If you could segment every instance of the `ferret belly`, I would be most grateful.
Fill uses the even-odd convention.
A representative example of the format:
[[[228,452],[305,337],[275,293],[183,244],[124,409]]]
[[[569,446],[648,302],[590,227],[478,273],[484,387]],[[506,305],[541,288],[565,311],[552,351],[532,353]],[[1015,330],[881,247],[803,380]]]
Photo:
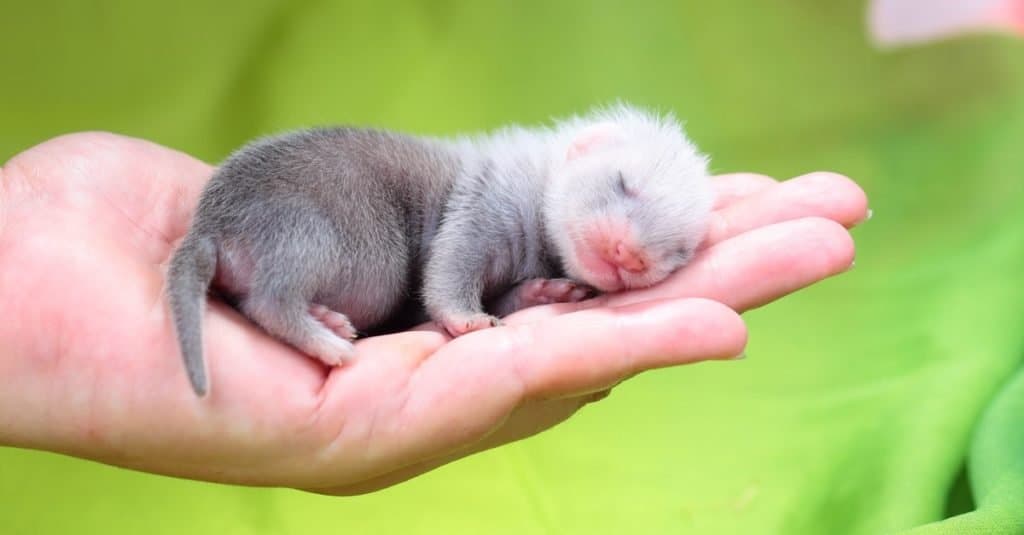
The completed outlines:
[[[399,311],[411,290],[409,282],[404,274],[407,268],[402,255],[392,255],[390,260],[377,258],[373,263],[352,263],[343,258],[324,270],[321,262],[315,262],[312,258],[294,257],[285,268],[291,270],[298,279],[308,281],[302,290],[280,287],[275,280],[268,280],[266,269],[261,273],[251,248],[233,242],[221,242],[218,246],[217,270],[211,288],[219,296],[235,308],[252,295],[269,294],[286,297],[279,294],[289,292],[301,293],[311,305],[321,305],[346,315],[354,327],[362,331],[371,329],[385,322]],[[321,264],[323,269],[304,273],[306,265]]]

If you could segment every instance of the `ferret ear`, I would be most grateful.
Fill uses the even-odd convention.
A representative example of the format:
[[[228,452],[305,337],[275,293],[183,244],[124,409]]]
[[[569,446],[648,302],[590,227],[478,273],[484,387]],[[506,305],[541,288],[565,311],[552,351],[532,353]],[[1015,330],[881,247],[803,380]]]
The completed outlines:
[[[572,161],[578,158],[594,152],[596,150],[606,146],[615,140],[618,128],[617,124],[610,122],[604,122],[589,126],[584,129],[575,137],[570,145],[566,155],[566,161]]]

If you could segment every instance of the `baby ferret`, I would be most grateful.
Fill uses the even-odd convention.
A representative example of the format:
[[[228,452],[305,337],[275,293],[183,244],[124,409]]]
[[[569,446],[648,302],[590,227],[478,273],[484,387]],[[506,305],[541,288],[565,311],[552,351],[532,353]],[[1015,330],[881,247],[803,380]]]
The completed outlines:
[[[192,388],[202,397],[209,388],[200,335],[204,296],[211,287],[266,332],[328,365],[339,365],[356,355],[351,340],[358,334],[404,319],[431,318],[453,336],[500,324],[497,318],[533,304],[581,300],[593,291],[608,292],[653,285],[689,261],[702,240],[713,199],[706,159],[687,138],[675,119],[621,104],[534,128],[508,127],[486,135],[441,139],[356,127],[317,128],[256,140],[234,153],[218,168],[201,195],[190,229],[170,262],[167,288],[175,328]]]

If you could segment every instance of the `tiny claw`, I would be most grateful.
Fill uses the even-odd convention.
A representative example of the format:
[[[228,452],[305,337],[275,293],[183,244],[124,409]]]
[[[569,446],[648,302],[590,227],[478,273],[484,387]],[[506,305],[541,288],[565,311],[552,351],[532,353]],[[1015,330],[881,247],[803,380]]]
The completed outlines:
[[[441,325],[453,338],[458,337],[471,332],[491,327],[496,327],[504,324],[497,318],[487,314],[479,313],[468,316],[456,316],[452,318],[447,318],[441,321]]]

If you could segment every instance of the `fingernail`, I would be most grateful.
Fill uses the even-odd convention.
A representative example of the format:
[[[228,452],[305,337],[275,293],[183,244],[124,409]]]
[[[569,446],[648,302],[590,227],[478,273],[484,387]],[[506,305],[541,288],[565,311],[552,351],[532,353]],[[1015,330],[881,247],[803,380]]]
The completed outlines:
[[[869,208],[867,212],[867,216],[866,216],[865,220],[871,220],[873,216],[873,210]]]
[[[739,354],[727,360],[743,360],[747,358],[747,354],[745,350]]]

